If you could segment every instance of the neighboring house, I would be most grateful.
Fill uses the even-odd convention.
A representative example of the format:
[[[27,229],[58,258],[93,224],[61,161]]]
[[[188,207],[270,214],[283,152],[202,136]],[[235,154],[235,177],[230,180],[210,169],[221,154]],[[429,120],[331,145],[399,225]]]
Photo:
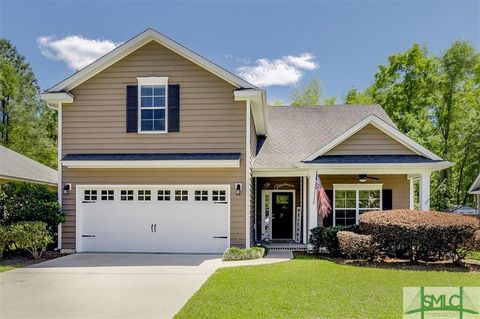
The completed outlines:
[[[60,246],[65,251],[196,252],[222,253],[229,246],[245,247],[262,240],[300,245],[307,244],[309,229],[322,224],[354,224],[365,210],[413,207],[413,179],[420,179],[420,209],[429,210],[430,174],[451,165],[400,132],[380,106],[267,107],[265,92],[150,28],[42,94],[44,100],[59,109],[59,173],[62,189],[72,188],[60,199],[68,220],[60,227]],[[325,221],[317,216],[314,192],[316,173],[320,176],[335,208]]]
[[[477,209],[475,208],[473,208],[467,205],[456,205],[447,210],[447,212],[449,212],[459,214],[473,214],[477,213]]]
[[[2,184],[14,181],[22,181],[30,183],[43,184],[52,187],[57,187],[57,181],[58,175],[57,171],[46,166],[27,157],[0,145],[0,184]]]
[[[479,174],[474,182],[471,186],[468,192],[471,194],[475,195],[477,206],[477,213],[480,213],[480,172]]]

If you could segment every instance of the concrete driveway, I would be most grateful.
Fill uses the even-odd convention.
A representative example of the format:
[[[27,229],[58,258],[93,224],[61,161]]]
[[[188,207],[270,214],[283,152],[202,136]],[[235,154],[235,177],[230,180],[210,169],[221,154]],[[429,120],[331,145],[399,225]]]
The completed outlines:
[[[83,253],[68,256],[0,274],[0,318],[154,318],[172,318],[217,268],[221,266],[220,256],[208,255],[133,254],[89,254]]]

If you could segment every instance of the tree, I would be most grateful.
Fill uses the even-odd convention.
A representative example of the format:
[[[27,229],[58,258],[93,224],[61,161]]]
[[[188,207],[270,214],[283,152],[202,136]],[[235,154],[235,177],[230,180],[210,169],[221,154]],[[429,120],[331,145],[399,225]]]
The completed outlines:
[[[313,78],[305,87],[295,90],[292,94],[292,99],[291,106],[314,106],[320,104],[321,92],[321,85],[319,79]]]
[[[1,136],[1,140],[3,145],[8,145],[9,141],[9,137],[11,110],[11,106],[12,102],[16,99],[19,93],[19,76],[16,70],[10,62],[4,60],[0,60],[0,112],[1,122],[0,126]]]
[[[2,123],[0,128],[2,137],[1,144],[42,163],[55,168],[57,164],[56,131],[56,119],[55,112],[47,107],[39,98],[39,88],[34,74],[30,66],[9,41],[4,39],[0,39],[0,102]]]
[[[270,106],[282,106],[286,104],[280,99],[274,99],[273,101],[269,101],[268,104]]]
[[[356,89],[358,88],[352,87],[347,93],[345,99],[345,104],[373,104],[375,103],[369,91],[361,92]]]
[[[401,131],[433,151],[444,159],[454,163],[454,167],[434,174],[432,181],[432,190],[431,205],[434,209],[443,210],[454,204],[465,204],[474,198],[468,197],[467,190],[480,170],[480,112],[480,55],[470,43],[457,41],[439,57],[431,54],[425,49],[416,44],[405,52],[390,56],[386,65],[380,65],[372,85],[363,92],[359,92],[354,88],[350,89],[346,96],[346,104],[376,103],[382,106]]]
[[[336,97],[334,96],[328,97],[322,100],[322,94],[321,83],[317,78],[313,78],[307,85],[302,88],[293,91],[291,105],[294,106],[305,106],[328,105],[336,105]]]

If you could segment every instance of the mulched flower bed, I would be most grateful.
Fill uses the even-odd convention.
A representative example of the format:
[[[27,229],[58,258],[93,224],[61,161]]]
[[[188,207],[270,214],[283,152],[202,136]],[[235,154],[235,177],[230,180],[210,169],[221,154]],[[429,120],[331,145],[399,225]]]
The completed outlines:
[[[60,257],[65,255],[58,252],[52,251],[46,251],[41,258],[37,259],[33,259],[30,255],[23,255],[19,254],[7,255],[3,257],[0,261],[0,265],[7,266],[11,265],[22,266],[26,266],[46,261]]]

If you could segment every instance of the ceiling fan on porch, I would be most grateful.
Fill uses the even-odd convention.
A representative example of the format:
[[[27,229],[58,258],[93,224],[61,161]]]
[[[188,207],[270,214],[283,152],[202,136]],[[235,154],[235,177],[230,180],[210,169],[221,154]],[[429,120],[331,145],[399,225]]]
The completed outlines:
[[[364,183],[365,182],[369,179],[375,180],[379,180],[379,178],[371,176],[369,176],[366,174],[361,174],[359,175],[358,176],[358,180],[360,183]]]

